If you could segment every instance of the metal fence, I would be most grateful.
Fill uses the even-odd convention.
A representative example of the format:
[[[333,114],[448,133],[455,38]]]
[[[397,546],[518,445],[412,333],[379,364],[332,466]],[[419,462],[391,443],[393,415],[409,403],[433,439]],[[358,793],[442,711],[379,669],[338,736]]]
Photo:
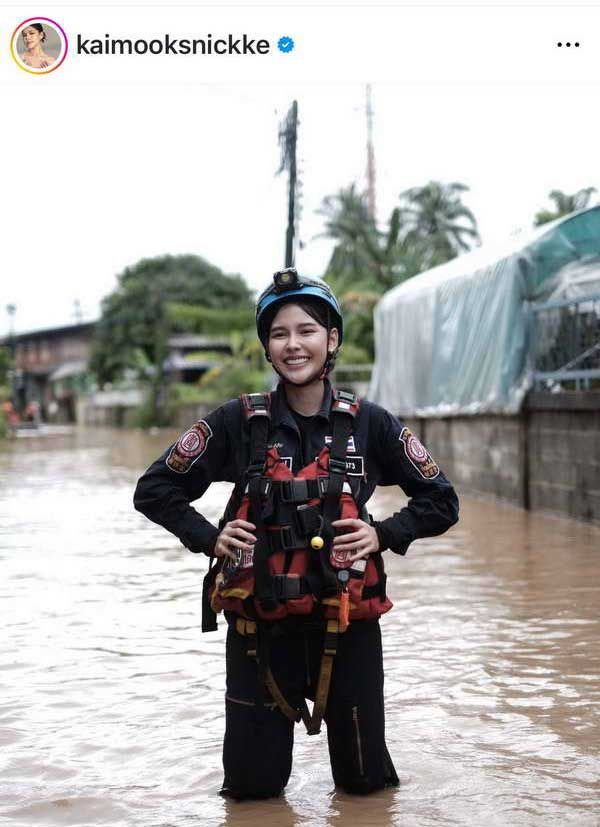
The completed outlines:
[[[564,389],[587,390],[600,388],[600,293],[574,299],[560,300],[530,306],[530,327],[529,332],[530,352],[534,374],[534,389]]]

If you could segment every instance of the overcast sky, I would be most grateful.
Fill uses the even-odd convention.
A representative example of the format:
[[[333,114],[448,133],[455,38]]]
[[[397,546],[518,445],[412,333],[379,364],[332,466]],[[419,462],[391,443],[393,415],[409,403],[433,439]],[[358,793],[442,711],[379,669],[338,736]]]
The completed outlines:
[[[164,254],[197,253],[227,272],[240,273],[252,288],[261,288],[283,263],[287,195],[285,176],[274,177],[279,161],[277,126],[294,96],[298,99],[300,115],[299,150],[302,197],[300,236],[306,246],[298,255],[299,270],[320,276],[332,251],[330,241],[315,238],[322,230],[322,219],[316,212],[324,196],[354,181],[365,186],[366,142],[363,85],[209,87],[200,85],[128,86],[51,86],[33,83],[3,90],[4,112],[12,114],[12,129],[3,133],[2,268],[0,335],[8,332],[7,302],[17,304],[15,327],[20,332],[74,321],[74,300],[79,299],[86,319],[97,317],[100,299],[114,288],[119,271],[141,258]],[[422,87],[374,85],[373,92],[378,219],[384,224],[403,189],[435,180],[465,182],[471,189],[464,199],[477,218],[484,243],[531,225],[536,211],[547,204],[547,193],[555,187],[570,192],[592,184],[599,187],[597,89],[564,87]]]

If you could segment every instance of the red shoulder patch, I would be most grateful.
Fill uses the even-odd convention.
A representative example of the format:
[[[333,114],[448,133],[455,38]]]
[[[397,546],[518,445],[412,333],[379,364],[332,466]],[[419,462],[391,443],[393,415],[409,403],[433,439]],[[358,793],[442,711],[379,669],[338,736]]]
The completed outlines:
[[[172,448],[166,461],[167,466],[172,470],[178,473],[186,473],[191,467],[205,452],[208,442],[213,435],[210,427],[206,421],[201,420],[196,423],[180,437],[175,446]]]
[[[439,468],[425,447],[411,431],[408,427],[404,427],[399,438],[402,442],[406,456],[413,466],[420,474],[424,479],[433,479],[440,473]]]

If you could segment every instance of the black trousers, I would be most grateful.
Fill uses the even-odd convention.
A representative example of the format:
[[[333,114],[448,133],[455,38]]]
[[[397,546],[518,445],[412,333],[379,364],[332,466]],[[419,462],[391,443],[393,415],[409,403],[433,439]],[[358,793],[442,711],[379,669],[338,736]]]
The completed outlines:
[[[335,784],[350,793],[365,794],[400,783],[385,744],[382,647],[379,621],[355,621],[339,638],[325,717],[331,766]],[[257,662],[247,654],[248,639],[241,636],[231,624],[228,629],[226,659],[226,727],[223,751],[225,777],[221,793],[235,798],[265,798],[280,795],[287,783],[291,774],[294,724],[279,710],[268,693],[259,686]],[[306,629],[274,627],[268,641],[270,665],[275,679],[288,702],[296,708],[304,697],[314,700],[323,648],[324,628],[319,625]]]

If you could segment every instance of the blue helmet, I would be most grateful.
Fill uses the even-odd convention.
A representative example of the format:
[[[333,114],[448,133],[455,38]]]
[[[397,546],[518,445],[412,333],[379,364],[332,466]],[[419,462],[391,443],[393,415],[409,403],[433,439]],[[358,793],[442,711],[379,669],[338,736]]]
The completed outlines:
[[[274,283],[262,292],[258,299],[256,307],[256,325],[259,338],[265,348],[268,337],[268,329],[265,323],[273,319],[273,313],[267,311],[295,299],[317,299],[325,303],[332,316],[330,328],[337,328],[339,337],[338,346],[343,342],[343,321],[341,309],[336,298],[327,284],[322,281],[299,276],[295,268],[288,268],[274,274],[273,279]]]

